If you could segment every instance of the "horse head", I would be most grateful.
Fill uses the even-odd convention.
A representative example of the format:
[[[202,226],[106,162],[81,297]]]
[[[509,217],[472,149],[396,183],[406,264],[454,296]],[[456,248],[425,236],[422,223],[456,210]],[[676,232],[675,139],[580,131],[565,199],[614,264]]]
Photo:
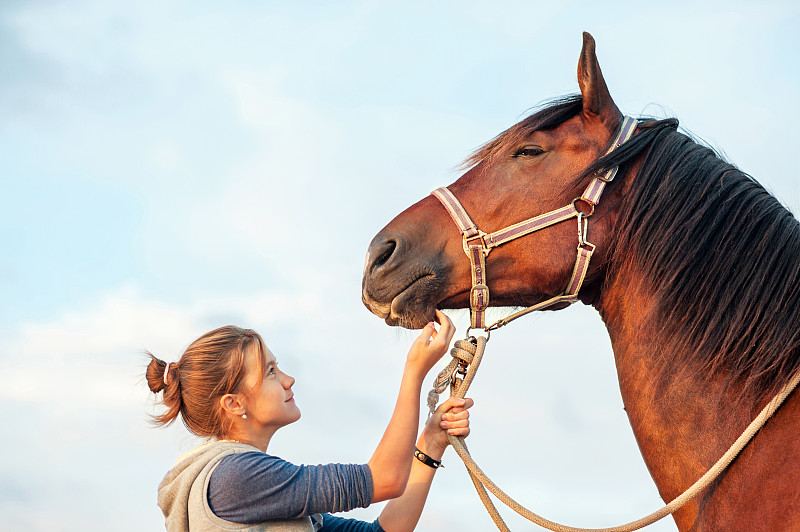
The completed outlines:
[[[580,95],[563,99],[517,123],[475,152],[464,164],[470,169],[448,187],[478,227],[490,232],[570,204],[581,195],[596,161],[604,154],[623,117],[611,97],[596,57],[594,39],[585,32],[578,67]],[[369,246],[363,275],[362,298],[365,305],[390,325],[418,328],[433,319],[435,308],[468,308],[471,286],[470,264],[465,258],[460,234],[447,212],[435,197],[428,196],[402,212],[376,235]],[[492,306],[528,306],[562,292],[572,273],[578,236],[574,222],[557,224],[496,248],[486,259],[487,281]],[[603,278],[602,265],[609,246],[615,214],[608,209],[624,191],[625,185],[616,185],[609,190],[593,216],[598,222],[592,224],[590,236],[598,252],[587,274],[581,299],[589,301]],[[588,215],[595,208],[579,201],[575,207]]]

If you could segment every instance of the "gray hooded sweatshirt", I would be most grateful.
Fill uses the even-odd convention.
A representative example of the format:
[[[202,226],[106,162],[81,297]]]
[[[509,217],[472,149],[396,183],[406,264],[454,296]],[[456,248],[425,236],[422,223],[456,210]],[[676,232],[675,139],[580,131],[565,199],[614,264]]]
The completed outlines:
[[[232,454],[260,451],[251,445],[227,441],[212,441],[185,453],[178,458],[174,466],[165,476],[158,488],[158,503],[166,519],[166,528],[168,532],[212,532],[232,530],[254,532],[313,532],[315,527],[309,517],[287,520],[272,520],[258,524],[240,524],[217,517],[209,506],[207,496],[209,480],[213,471],[223,458]],[[321,525],[322,518],[316,515],[317,527]]]

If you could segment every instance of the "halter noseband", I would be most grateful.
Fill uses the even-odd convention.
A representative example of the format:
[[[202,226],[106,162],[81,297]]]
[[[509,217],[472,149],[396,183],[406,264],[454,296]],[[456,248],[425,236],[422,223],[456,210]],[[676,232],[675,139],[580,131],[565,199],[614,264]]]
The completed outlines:
[[[478,229],[461,204],[447,187],[437,188],[432,193],[444,206],[462,234],[464,250],[471,263],[472,287],[470,291],[470,328],[484,328],[487,332],[501,327],[523,315],[561,303],[572,303],[577,301],[595,246],[586,240],[588,224],[587,218],[593,213],[607,184],[613,180],[619,168],[614,167],[604,172],[596,174],[581,196],[565,206],[491,233],[486,233]],[[485,312],[489,305],[489,291],[486,281],[485,259],[493,248],[520,237],[574,217],[578,218],[578,243],[576,260],[572,275],[564,293],[517,312],[487,327],[485,323]],[[632,138],[638,120],[626,115],[611,145],[604,155],[607,155]],[[579,200],[591,206],[590,212],[586,215],[575,206]]]

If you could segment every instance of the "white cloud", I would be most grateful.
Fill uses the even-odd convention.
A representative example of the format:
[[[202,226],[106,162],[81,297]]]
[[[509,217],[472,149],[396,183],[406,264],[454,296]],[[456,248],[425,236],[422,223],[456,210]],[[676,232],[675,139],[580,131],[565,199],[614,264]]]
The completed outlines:
[[[45,403],[73,410],[99,406],[113,410],[128,409],[135,403],[137,376],[131,374],[131,369],[143,365],[145,358],[140,356],[145,348],[167,361],[176,360],[189,342],[210,328],[209,323],[222,318],[239,318],[241,322],[262,324],[281,319],[292,319],[319,314],[319,302],[316,294],[256,293],[251,296],[210,296],[193,305],[181,306],[145,298],[136,287],[126,286],[110,292],[76,309],[69,310],[55,320],[19,324],[17,329],[0,341],[0,352],[5,353],[4,371],[0,373],[0,399],[15,402]]]

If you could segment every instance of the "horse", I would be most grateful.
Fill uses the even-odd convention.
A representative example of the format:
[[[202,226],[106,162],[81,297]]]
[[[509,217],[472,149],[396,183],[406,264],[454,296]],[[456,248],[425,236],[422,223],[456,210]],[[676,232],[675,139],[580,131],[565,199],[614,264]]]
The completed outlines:
[[[613,150],[608,145],[624,120],[603,79],[592,36],[585,32],[578,67],[579,94],[556,99],[481,146],[464,163],[465,173],[447,187],[479,228],[493,231],[571,203],[580,211],[578,237],[573,223],[560,222],[493,249],[485,258],[486,284],[493,306],[530,306],[561,294],[572,273],[581,228],[596,248],[577,300],[597,309],[611,340],[622,400],[640,451],[663,501],[671,501],[705,473],[741,433],[761,407],[800,370],[800,223],[788,210],[753,178],[719,157],[716,152],[679,131],[677,119],[638,118],[632,139]],[[369,310],[393,326],[418,329],[434,318],[434,309],[469,308],[473,285],[461,233],[437,197],[429,196],[409,207],[386,225],[370,242],[362,280],[362,300]],[[729,467],[702,492],[672,515],[679,530],[800,530],[800,395],[794,392]],[[619,169],[596,207],[574,199],[598,173],[613,167]]]

